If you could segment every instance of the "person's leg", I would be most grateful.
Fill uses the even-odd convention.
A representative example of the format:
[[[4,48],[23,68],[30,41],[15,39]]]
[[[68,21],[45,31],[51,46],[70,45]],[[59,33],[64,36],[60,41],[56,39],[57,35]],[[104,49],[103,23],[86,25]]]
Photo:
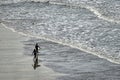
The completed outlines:
[[[37,47],[36,50],[37,54],[39,52]]]
[[[36,58],[36,63],[38,66],[38,58]]]

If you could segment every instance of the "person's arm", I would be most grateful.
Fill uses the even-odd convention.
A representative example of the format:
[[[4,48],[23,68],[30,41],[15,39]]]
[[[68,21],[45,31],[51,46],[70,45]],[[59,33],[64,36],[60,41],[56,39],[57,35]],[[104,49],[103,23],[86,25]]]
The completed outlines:
[[[41,49],[40,45],[39,47],[38,45],[39,49]]]
[[[42,48],[38,45],[37,44],[38,50]]]

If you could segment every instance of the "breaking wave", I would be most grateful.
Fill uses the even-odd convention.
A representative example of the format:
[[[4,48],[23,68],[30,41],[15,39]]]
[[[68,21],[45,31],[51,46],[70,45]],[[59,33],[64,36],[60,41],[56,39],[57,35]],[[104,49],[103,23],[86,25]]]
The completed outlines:
[[[48,12],[46,12],[46,9],[50,10],[51,8],[48,8],[52,6],[49,6],[47,7],[42,10],[43,13],[38,14],[39,12],[39,10],[31,10],[31,12],[24,13],[27,9],[23,10],[22,16],[21,14],[19,17],[20,12],[19,11],[21,10],[16,9],[15,12],[18,12],[18,15],[13,13],[12,12],[8,10],[8,12],[7,16],[2,18],[1,20],[3,21],[2,25],[6,28],[7,28],[13,31],[13,32],[17,32],[22,35],[27,36],[43,39],[61,44],[66,45],[71,47],[76,48],[85,52],[87,52],[108,60],[109,61],[115,63],[120,64],[120,58],[119,40],[119,32],[120,30],[119,25],[120,21],[116,19],[107,17],[101,14],[98,9],[92,6],[87,6],[83,4],[79,4],[75,5],[76,4],[67,3],[55,2],[51,0],[48,2],[48,0],[42,0],[40,1],[45,2],[52,4],[62,5],[72,7],[72,10],[75,12],[73,13],[69,12],[65,14],[69,14],[70,15],[65,15],[64,13],[64,17],[60,17],[61,14],[63,14],[62,12],[59,14],[56,13],[55,15],[48,14]],[[43,19],[44,21],[39,21],[33,19],[39,17],[41,18],[41,15],[42,15],[46,16]],[[6,4],[13,3],[17,3],[22,1],[18,0],[14,1],[16,2],[6,2]],[[13,23],[12,27],[10,26],[12,25],[5,23],[9,21],[11,22],[9,23]],[[76,16],[75,14],[79,12],[81,12],[81,14],[80,15]],[[78,9],[77,8],[81,10],[76,12],[73,9]],[[54,13],[57,9],[56,7],[55,10],[51,10],[52,11],[54,11],[50,13]],[[39,0],[33,0],[31,1],[39,2]],[[32,17],[31,21],[30,22],[28,18],[30,18]],[[32,22],[36,23],[33,27]],[[46,21],[44,20],[50,19],[50,21]],[[30,16],[25,14],[30,13]],[[60,28],[58,27],[62,26],[64,27]],[[63,10],[64,10],[64,8],[60,9]],[[52,18],[50,17],[48,16],[52,16]],[[25,0],[22,2],[27,1]],[[52,9],[54,7],[53,5]],[[72,11],[71,10],[67,10],[70,11]],[[92,14],[93,12],[94,14],[94,15]],[[86,15],[82,15],[82,14],[84,14]],[[70,18],[67,17],[70,16]],[[80,18],[77,17],[81,16],[80,17]],[[16,18],[21,18],[19,19]],[[61,20],[59,19],[62,18]],[[29,1],[31,0],[27,0]]]
[[[87,9],[95,14],[97,17],[106,21],[112,22],[120,24],[120,20],[114,19],[115,18],[111,18],[108,16],[101,15],[105,13],[101,13],[99,10],[99,7],[98,9],[93,6],[91,6],[79,3],[79,4],[72,3],[68,0],[64,1],[65,0],[21,0],[23,1],[19,0],[15,0],[9,1],[11,0],[7,1],[9,0],[5,1],[2,2],[1,0],[1,4],[9,4],[13,3],[26,2],[33,2],[31,1],[36,2],[46,2],[50,4],[64,5],[76,8],[83,8]],[[79,1],[80,0],[78,0],[78,1]],[[113,16],[114,16],[114,15],[113,14]]]
[[[19,32],[12,28],[7,27],[5,24],[1,23],[5,28],[9,29],[14,32],[16,32],[21,35],[26,36],[33,37],[46,40],[49,41],[57,43],[64,45],[70,46],[70,47],[78,49],[83,51],[97,56],[101,58],[103,58],[113,63],[120,64],[120,62],[119,58],[117,58],[110,56],[106,55],[103,53],[96,51],[92,51],[92,49],[86,46],[84,46],[81,44],[82,45],[78,44],[72,43],[68,41],[68,42],[63,41],[61,40],[53,39],[49,37],[41,36],[37,36],[28,34],[21,32]]]

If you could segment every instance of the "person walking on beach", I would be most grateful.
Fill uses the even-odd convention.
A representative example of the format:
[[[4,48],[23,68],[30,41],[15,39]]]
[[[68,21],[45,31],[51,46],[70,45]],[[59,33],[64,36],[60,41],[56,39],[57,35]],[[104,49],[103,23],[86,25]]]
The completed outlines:
[[[32,53],[32,56],[34,53],[34,59],[37,58],[37,52],[35,48]]]
[[[37,54],[39,52],[40,46],[39,47],[38,43],[36,43],[35,47]]]
[[[34,69],[35,69],[41,65],[38,65],[38,52],[40,51],[38,51],[40,48],[38,44],[39,43],[36,43],[35,48],[32,53],[32,56],[34,53],[34,59],[33,57],[34,65],[33,64]]]
[[[38,64],[38,57],[36,49],[34,49],[32,55],[34,54],[34,59],[33,57],[34,64],[32,65],[35,70],[39,65]]]

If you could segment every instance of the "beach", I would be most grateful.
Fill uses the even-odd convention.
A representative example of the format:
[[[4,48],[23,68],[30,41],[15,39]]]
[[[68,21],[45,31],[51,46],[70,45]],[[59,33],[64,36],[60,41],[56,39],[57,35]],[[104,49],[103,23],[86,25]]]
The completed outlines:
[[[16,32],[12,32],[11,30],[4,28],[4,27],[1,23],[0,26],[0,45],[1,43],[0,50],[0,66],[0,79],[5,80],[119,80],[120,78],[120,68],[119,64],[115,64],[110,62],[106,60],[82,51],[72,48],[68,46],[58,44],[53,42],[35,38],[33,37],[29,37],[20,35]],[[41,49],[39,55],[39,64],[42,65],[35,70],[34,70],[32,66],[33,62],[33,56],[31,56],[31,53],[34,47],[35,43],[36,42],[40,45]]]
[[[12,30],[6,29],[1,23],[0,26],[0,79],[3,80],[55,80],[56,76],[61,75],[48,68],[41,64],[41,66],[35,70],[34,70],[32,66],[33,62],[33,56],[28,56],[24,55],[24,44],[22,42],[27,40],[29,38],[27,37],[22,36],[15,32],[10,31]],[[32,54],[32,53],[33,52],[29,53]]]
[[[120,65],[118,64],[112,63],[106,60],[107,59],[100,58],[89,53],[87,53],[77,49],[69,47],[70,46],[63,45],[49,41],[43,40],[42,39],[30,38],[30,39],[24,42],[25,46],[24,48],[26,49],[24,54],[28,56],[30,56],[29,52],[31,51],[32,47],[36,41],[41,47],[41,49],[39,55],[39,59],[40,63],[42,63],[46,66],[50,68],[56,72],[62,73],[67,75],[58,76],[56,80],[119,80],[120,78]]]
[[[16,0],[2,0],[0,3],[0,80],[120,80],[120,18],[119,13],[120,15],[120,10],[119,6],[120,1],[116,0],[58,0],[22,0],[24,1]],[[38,43],[40,47],[38,55],[38,61],[40,66],[35,68],[33,67],[34,65],[32,52],[33,52],[36,43]]]

